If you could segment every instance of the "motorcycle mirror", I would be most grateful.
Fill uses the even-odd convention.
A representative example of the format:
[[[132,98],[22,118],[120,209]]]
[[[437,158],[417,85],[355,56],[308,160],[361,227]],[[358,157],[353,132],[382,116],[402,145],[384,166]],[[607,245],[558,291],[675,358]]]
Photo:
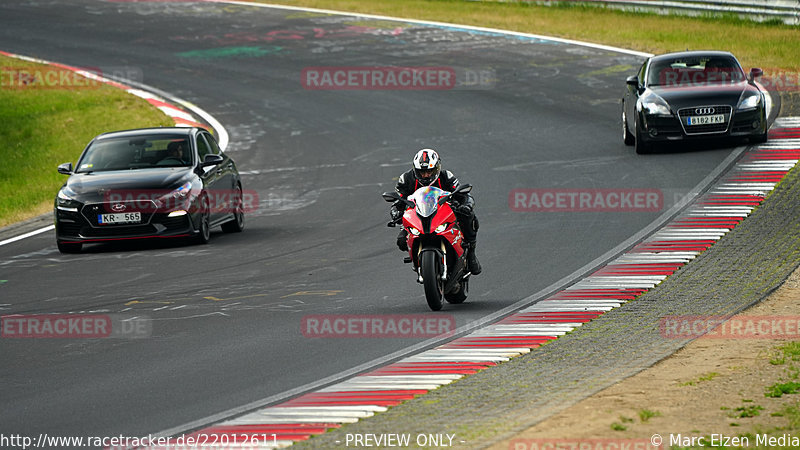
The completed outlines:
[[[387,192],[382,194],[383,199],[388,202],[393,202],[399,200],[400,200],[400,195],[395,192]]]
[[[471,192],[472,188],[472,185],[470,184],[465,184],[458,187],[455,192],[462,193],[467,193]]]

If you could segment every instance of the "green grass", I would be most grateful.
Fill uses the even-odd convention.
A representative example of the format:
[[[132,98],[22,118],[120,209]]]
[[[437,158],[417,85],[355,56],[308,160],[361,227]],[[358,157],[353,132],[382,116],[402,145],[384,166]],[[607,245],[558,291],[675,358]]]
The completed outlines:
[[[644,409],[638,412],[639,417],[641,422],[643,423],[648,422],[651,418],[655,417],[659,417],[663,414],[659,413],[661,412]]]
[[[255,0],[261,2],[403,17],[504,29],[593,42],[656,54],[687,49],[722,49],[732,51],[746,68],[756,66],[767,70],[778,69],[800,71],[800,32],[797,27],[774,23],[758,23],[730,16],[708,17],[666,16],[627,12],[599,7],[575,5],[546,6],[515,2],[480,2],[461,0]]]
[[[0,140],[3,144],[3,162],[0,169],[0,227],[48,211],[59,188],[67,177],[56,172],[56,165],[65,162],[74,162],[88,142],[96,135],[102,132],[148,126],[172,126],[173,121],[145,101],[116,88],[98,84],[82,87],[12,88],[7,81],[0,86]],[[0,55],[0,67],[4,68],[5,81],[11,79],[6,68],[49,70],[42,66]]]

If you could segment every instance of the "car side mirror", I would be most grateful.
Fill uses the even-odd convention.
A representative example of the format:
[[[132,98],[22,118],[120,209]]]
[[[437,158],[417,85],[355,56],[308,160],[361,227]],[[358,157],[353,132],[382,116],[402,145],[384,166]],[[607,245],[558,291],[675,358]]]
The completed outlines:
[[[639,81],[638,76],[634,75],[635,76],[631,76],[626,79],[626,84],[630,86],[637,87],[639,86]]]
[[[201,165],[203,167],[213,166],[218,165],[224,161],[224,159],[222,156],[214,154],[207,154],[209,155],[205,155],[204,159]]]
[[[755,81],[755,79],[762,76],[764,71],[760,68],[755,67],[757,68],[751,68],[749,75],[750,82],[751,81]]]
[[[69,163],[64,163],[59,165],[57,169],[59,174],[70,175],[73,173],[73,167],[71,162],[67,162]]]

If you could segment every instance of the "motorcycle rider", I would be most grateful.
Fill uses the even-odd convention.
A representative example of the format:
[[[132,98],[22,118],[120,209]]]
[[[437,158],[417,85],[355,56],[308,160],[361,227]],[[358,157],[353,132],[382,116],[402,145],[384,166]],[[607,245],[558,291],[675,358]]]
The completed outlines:
[[[413,159],[413,169],[401,174],[396,185],[396,192],[404,198],[408,197],[421,187],[428,186],[434,186],[451,193],[456,190],[460,183],[452,172],[441,169],[441,159],[436,151],[429,148],[418,150]],[[479,225],[474,209],[474,198],[468,194],[454,194],[451,204],[464,238],[463,246],[467,253],[467,269],[474,275],[480,274],[482,270],[476,255],[476,242]],[[394,222],[399,222],[405,210],[404,205],[399,201],[393,203],[390,210],[390,216]],[[401,251],[408,251],[407,240],[407,231],[403,228],[397,238],[397,244]]]

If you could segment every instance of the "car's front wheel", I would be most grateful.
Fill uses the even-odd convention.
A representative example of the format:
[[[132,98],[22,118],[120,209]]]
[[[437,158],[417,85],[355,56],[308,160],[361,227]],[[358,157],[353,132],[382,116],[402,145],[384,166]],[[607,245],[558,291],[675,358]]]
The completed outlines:
[[[646,143],[643,139],[638,120],[637,118],[635,121],[635,141],[634,146],[636,154],[645,154],[650,153],[652,148],[650,144]]]
[[[622,108],[622,120],[623,136],[623,140],[625,145],[630,146],[634,145],[636,140],[633,134],[630,133],[627,121],[627,117],[625,111],[625,106],[623,101]]]
[[[210,240],[210,210],[208,198],[203,196],[200,201],[200,211],[198,229],[198,233],[195,239],[196,243],[201,244],[207,244]]]

